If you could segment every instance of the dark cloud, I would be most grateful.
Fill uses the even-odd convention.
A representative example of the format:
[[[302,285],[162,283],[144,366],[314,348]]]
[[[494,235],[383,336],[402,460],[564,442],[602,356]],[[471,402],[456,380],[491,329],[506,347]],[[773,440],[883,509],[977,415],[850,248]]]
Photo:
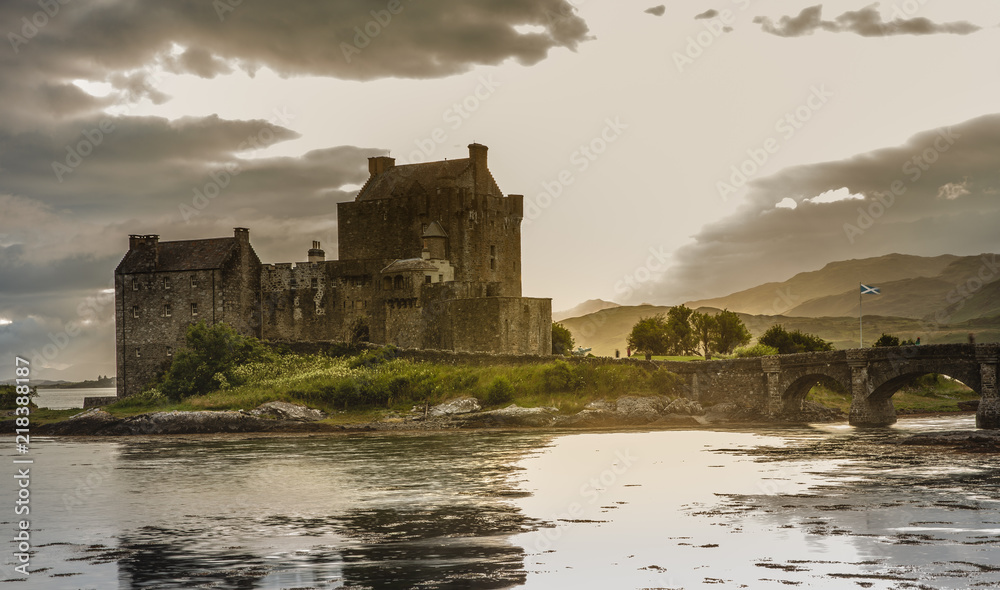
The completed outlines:
[[[706,19],[715,18],[720,13],[714,9],[710,9],[698,14],[693,18],[698,19]]]
[[[1000,171],[995,164],[1000,158],[1000,114],[980,117],[949,128],[921,132],[901,146],[882,149],[843,160],[791,167],[751,183],[746,201],[735,214],[703,227],[692,243],[676,252],[677,262],[666,275],[667,281],[651,289],[659,302],[672,303],[725,294],[767,282],[785,280],[797,272],[816,269],[832,261],[876,256],[896,252],[919,255],[959,254],[969,255],[996,250],[997,228],[1000,223]],[[815,199],[830,190],[859,197],[843,200]],[[787,198],[796,202],[795,209],[774,207]]]
[[[645,10],[644,12],[658,17],[664,15],[666,10],[665,5],[657,5],[659,6],[652,7]]]
[[[936,23],[922,17],[907,19],[896,18],[890,21],[884,21],[877,8],[877,3],[856,11],[845,12],[832,21],[822,19],[822,4],[805,8],[795,17],[783,16],[775,23],[771,18],[762,16],[755,17],[753,22],[760,24],[764,32],[783,37],[795,37],[809,35],[818,30],[833,32],[848,32],[867,37],[879,37],[899,35],[956,34],[965,35],[981,30],[979,26],[963,21],[944,23]]]

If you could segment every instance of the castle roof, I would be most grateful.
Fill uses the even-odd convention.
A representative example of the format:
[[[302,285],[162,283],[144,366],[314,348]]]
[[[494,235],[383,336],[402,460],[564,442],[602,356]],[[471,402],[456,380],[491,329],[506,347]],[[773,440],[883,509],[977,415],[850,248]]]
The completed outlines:
[[[471,180],[471,158],[460,159],[394,166],[378,175],[372,176],[359,193],[357,201],[385,199],[413,193],[434,193],[443,180],[454,182],[467,171]]]
[[[431,238],[438,237],[447,238],[448,234],[447,233],[439,222],[435,220],[430,223],[421,236],[424,238]]]
[[[160,242],[147,248],[131,248],[117,268],[117,274],[127,274],[146,272],[159,272],[205,270],[221,268],[238,247],[237,238],[221,238]]]
[[[438,267],[421,258],[406,259],[396,260],[381,271],[383,273],[407,272],[424,271],[437,271]]]

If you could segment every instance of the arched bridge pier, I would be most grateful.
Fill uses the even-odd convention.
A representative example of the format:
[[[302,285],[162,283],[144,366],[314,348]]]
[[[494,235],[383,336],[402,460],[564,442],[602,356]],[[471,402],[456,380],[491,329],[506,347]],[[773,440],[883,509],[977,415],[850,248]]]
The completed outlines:
[[[892,399],[893,394],[916,377],[932,373],[941,374],[960,381],[978,393],[981,397],[976,420],[978,428],[1000,429],[1000,396],[997,379],[1000,344],[986,344],[955,344],[873,348],[773,356],[756,358],[682,363],[658,363],[685,378],[690,396],[705,403],[734,403],[773,418],[800,410],[808,392],[816,384],[836,385],[852,394],[849,423],[856,426],[885,426],[897,422]]]

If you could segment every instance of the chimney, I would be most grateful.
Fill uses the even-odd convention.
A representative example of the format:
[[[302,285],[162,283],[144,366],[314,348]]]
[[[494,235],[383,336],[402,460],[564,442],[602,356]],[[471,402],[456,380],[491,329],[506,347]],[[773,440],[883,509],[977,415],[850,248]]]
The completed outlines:
[[[146,254],[140,258],[148,270],[155,270],[158,265],[158,243],[159,235],[153,234],[141,235],[133,234],[129,236],[129,243],[130,251],[137,251]]]
[[[249,243],[249,228],[237,227],[234,230],[234,235],[236,239],[240,242],[245,243]]]
[[[487,155],[488,147],[477,143],[473,143],[468,145],[470,159],[476,168],[487,169]]]
[[[369,167],[370,175],[373,176],[379,175],[395,166],[395,158],[386,156],[369,157]]]
[[[318,241],[312,241],[312,248],[308,252],[308,263],[325,262],[325,252],[321,248],[321,243]]]

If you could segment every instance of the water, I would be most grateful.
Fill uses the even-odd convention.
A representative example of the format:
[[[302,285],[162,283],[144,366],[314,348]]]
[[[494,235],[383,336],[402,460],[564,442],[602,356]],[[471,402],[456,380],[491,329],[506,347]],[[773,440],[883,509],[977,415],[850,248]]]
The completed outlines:
[[[119,439],[33,439],[31,474],[32,576],[21,582],[6,551],[1,579],[13,588],[76,589],[203,588],[278,590],[284,588],[787,588],[968,588],[1000,585],[1000,532],[998,466],[995,457],[884,444],[914,431],[972,428],[973,417],[904,419],[895,428],[859,431],[843,425],[767,429],[629,432],[472,432],[330,436],[198,436]],[[13,505],[12,477],[0,476],[0,496]],[[13,537],[13,511],[4,508],[1,529]]]
[[[43,389],[39,388],[37,396],[34,401],[38,407],[53,409],[62,409],[83,408],[84,397],[95,397],[116,396],[116,388],[90,388],[68,389]]]

